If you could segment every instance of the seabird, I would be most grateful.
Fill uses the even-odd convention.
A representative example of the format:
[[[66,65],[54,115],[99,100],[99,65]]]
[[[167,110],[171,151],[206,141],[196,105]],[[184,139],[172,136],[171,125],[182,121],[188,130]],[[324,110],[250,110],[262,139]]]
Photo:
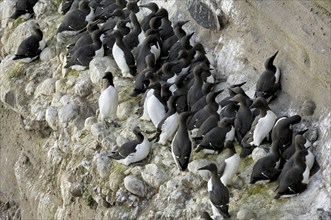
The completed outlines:
[[[23,62],[31,62],[37,59],[39,56],[42,50],[45,48],[46,44],[43,38],[43,34],[40,28],[38,23],[34,23],[32,26],[32,35],[22,41],[18,48],[13,60],[17,60],[19,59]]]
[[[133,131],[137,139],[129,141],[125,143],[119,148],[117,152],[113,152],[113,154],[108,156],[109,157],[114,159],[123,164],[128,166],[129,165],[143,160],[149,155],[151,148],[151,144],[146,136],[144,135],[139,127],[135,127]]]
[[[113,79],[113,74],[110,72],[106,72],[103,78],[103,90],[100,95],[98,100],[100,113],[100,118],[101,120],[107,122],[105,123],[109,122],[114,123],[116,127],[117,125],[114,121],[116,115],[118,104],[118,94],[117,90],[114,86]]]
[[[278,176],[279,176],[281,171],[279,168],[280,163],[280,159],[279,140],[277,139],[273,141],[271,146],[271,150],[268,155],[260,159],[254,164],[252,173],[250,183],[253,184],[258,181],[265,180],[269,180],[269,182],[271,182],[277,180]]]
[[[246,133],[247,134],[243,137],[241,145],[243,146],[240,156],[244,157],[248,156],[252,152],[254,148],[260,146],[260,145],[264,139],[269,137],[269,133],[270,133],[274,125],[277,118],[276,114],[270,109],[267,102],[265,98],[261,97],[259,97],[254,100],[252,105],[250,106],[251,110],[253,108],[258,108],[260,113],[259,114],[254,120],[251,127],[250,131]]]
[[[266,69],[260,76],[257,82],[256,87],[255,97],[263,97],[266,99],[270,98],[269,102],[275,98],[276,98],[276,94],[278,90],[280,90],[281,87],[280,82],[280,69],[273,64],[273,62],[275,58],[278,53],[278,50],[274,55],[270,57],[265,61],[264,65]]]
[[[218,171],[217,167],[215,163],[211,163],[208,165],[200,168],[197,170],[207,170],[211,172],[211,177],[208,182],[208,188],[210,204],[211,204],[214,217],[218,216],[222,216],[225,218],[229,218],[230,216],[228,212],[229,204],[229,199],[230,197],[228,188],[222,183],[219,176],[218,175]]]
[[[171,149],[173,157],[177,167],[180,171],[185,171],[188,165],[191,156],[192,150],[192,144],[186,125],[187,118],[193,113],[191,112],[183,112],[179,114],[179,127],[177,131],[171,144]]]

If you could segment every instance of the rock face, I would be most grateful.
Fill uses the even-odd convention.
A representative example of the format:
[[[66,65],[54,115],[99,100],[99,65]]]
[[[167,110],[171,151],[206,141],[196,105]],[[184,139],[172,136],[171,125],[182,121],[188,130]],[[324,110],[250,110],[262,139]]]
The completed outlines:
[[[186,172],[179,172],[167,147],[155,143],[149,157],[139,163],[127,167],[109,158],[107,154],[117,150],[120,145],[134,138],[132,131],[138,124],[143,131],[155,129],[151,122],[140,120],[138,115],[140,98],[130,98],[133,80],[121,78],[113,59],[109,57],[96,58],[91,61],[88,71],[62,71],[64,48],[60,47],[55,36],[58,22],[64,17],[57,12],[59,1],[41,1],[35,6],[36,18],[28,20],[21,18],[13,22],[7,19],[13,7],[13,1],[7,0],[0,3],[1,30],[0,77],[0,148],[1,152],[0,165],[4,168],[0,175],[0,218],[9,219],[69,219],[73,217],[88,219],[199,219],[199,214],[203,211],[211,212],[208,200],[207,183],[209,173],[197,170],[210,162],[220,163],[225,158],[224,154],[216,155],[193,154]],[[279,53],[274,63],[281,69],[282,91],[270,108],[278,115],[302,114],[301,127],[310,128],[305,136],[314,143],[311,148],[320,167],[319,171],[311,177],[307,190],[298,196],[288,199],[273,200],[276,183],[249,185],[250,174],[254,163],[251,158],[241,160],[237,176],[229,189],[231,194],[229,210],[232,219],[262,219],[268,217],[278,219],[328,219],[331,215],[330,169],[331,161],[329,154],[331,144],[330,65],[331,50],[325,45],[330,45],[330,23],[331,7],[328,1],[283,1],[185,0],[157,1],[158,5],[167,9],[171,21],[192,20],[183,27],[189,33],[195,32],[192,41],[203,43],[214,70],[214,77],[222,82],[216,87],[223,89],[234,83],[247,82],[243,87],[249,96],[253,97],[257,79],[264,69],[263,61],[278,49]],[[117,114],[118,127],[98,121],[98,97],[101,91],[101,80],[106,70],[115,73],[114,83],[119,93],[119,106]],[[21,41],[28,33],[32,20],[36,20],[43,31],[47,46],[38,60],[31,64],[11,61],[12,57]],[[262,155],[256,150],[254,160]],[[141,4],[149,2],[140,0]]]

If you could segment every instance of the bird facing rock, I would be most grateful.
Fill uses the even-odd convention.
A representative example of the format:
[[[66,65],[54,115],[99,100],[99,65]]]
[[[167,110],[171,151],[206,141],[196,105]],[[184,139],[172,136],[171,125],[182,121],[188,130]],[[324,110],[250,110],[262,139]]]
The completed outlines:
[[[19,59],[23,62],[29,63],[37,59],[39,56],[42,50],[45,48],[46,44],[44,40],[43,39],[43,35],[42,31],[41,31],[38,23],[34,23],[32,26],[32,35],[22,41],[18,48],[14,58],[13,59],[13,60],[17,60]]]
[[[280,69],[273,64],[273,62],[275,58],[278,53],[278,50],[275,54],[267,59],[264,64],[266,70],[261,74],[257,82],[256,87],[255,97],[263,97],[267,99],[270,98],[269,102],[275,98],[276,98],[276,94],[281,87],[280,80]]]

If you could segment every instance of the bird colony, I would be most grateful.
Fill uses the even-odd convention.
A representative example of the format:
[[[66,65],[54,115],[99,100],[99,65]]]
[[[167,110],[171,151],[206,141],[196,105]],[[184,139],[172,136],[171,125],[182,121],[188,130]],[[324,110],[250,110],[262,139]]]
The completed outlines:
[[[89,129],[93,134],[93,122],[107,131],[116,135],[111,136],[112,150],[99,140],[95,154],[101,176],[106,177],[115,167],[124,166],[133,169],[139,166],[139,172],[153,165],[148,163],[156,156],[162,160],[172,158],[168,165],[172,168],[176,167],[176,172],[166,174],[175,176],[192,170],[194,160],[210,162],[195,167],[194,175],[200,176],[209,181],[196,188],[203,188],[205,199],[211,204],[196,216],[203,219],[214,219],[235,217],[237,213],[231,212],[232,196],[235,190],[240,172],[249,172],[249,184],[266,185],[273,183],[274,199],[290,196],[295,196],[307,190],[315,160],[310,148],[312,145],[305,135],[309,127],[298,126],[301,120],[301,115],[277,115],[270,105],[281,91],[281,77],[284,73],[274,64],[277,56],[282,56],[281,48],[267,59],[261,58],[265,68],[260,70],[261,74],[256,82],[254,97],[249,97],[243,88],[245,83],[240,81],[223,89],[218,85],[225,84],[217,76],[217,71],[210,61],[202,44],[192,40],[193,33],[187,33],[183,28],[189,21],[170,21],[167,10],[152,2],[143,4],[138,1],[112,0],[64,0],[58,9],[64,15],[56,30],[56,46],[62,62],[61,67],[64,76],[76,71],[81,75],[90,69],[92,63],[99,57],[108,57],[112,62],[108,65],[97,83],[99,88],[97,100],[98,109],[95,115],[85,120],[85,126],[90,123]],[[26,62],[28,66],[39,62],[38,57],[47,46],[43,38],[43,31],[35,21],[30,36],[21,42],[13,59],[17,62]],[[130,116],[137,119],[130,128],[123,118],[118,116],[122,96],[126,96],[136,106]],[[138,174],[128,176],[118,184],[124,184],[130,193],[143,197],[147,194],[136,189],[145,185]],[[12,19],[16,19],[23,14],[29,13],[33,17],[32,7],[37,2],[18,0]],[[155,174],[149,182],[150,187],[160,187],[162,179]],[[239,165],[253,155],[254,165],[245,167]],[[118,134],[126,129],[130,134],[130,138],[119,140]],[[128,89],[121,91],[124,87],[118,83],[124,81]],[[105,203],[112,204],[108,199],[101,198]],[[134,182],[136,187],[129,187],[130,183]],[[215,159],[222,154],[222,160]],[[73,117],[67,115],[68,121]],[[49,119],[51,114],[49,109],[48,113]],[[103,169],[110,172],[103,173]],[[53,127],[48,119],[49,126]],[[73,113],[79,114],[80,110]]]

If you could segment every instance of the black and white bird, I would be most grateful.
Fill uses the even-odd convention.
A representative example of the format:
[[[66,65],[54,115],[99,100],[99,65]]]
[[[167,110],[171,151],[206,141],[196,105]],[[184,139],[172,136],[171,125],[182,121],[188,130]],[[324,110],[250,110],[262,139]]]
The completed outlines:
[[[275,54],[267,59],[264,64],[266,70],[261,74],[256,84],[255,98],[256,97],[265,97],[263,98],[268,99],[269,102],[276,98],[276,94],[281,87],[280,80],[280,69],[276,66],[273,63],[275,58],[278,53],[278,50]]]
[[[240,158],[236,151],[234,146],[233,141],[226,141],[224,144],[224,149],[228,149],[229,151],[224,162],[218,172],[222,174],[220,179],[224,186],[228,186],[233,180],[233,179],[237,172],[239,168]]]
[[[116,122],[113,120],[116,118],[116,114],[118,105],[118,94],[117,90],[114,86],[113,79],[113,74],[110,72],[106,72],[103,78],[103,90],[100,95],[98,100],[99,106],[99,115],[101,120],[106,122],[107,123],[112,123],[116,126],[118,126]]]
[[[250,182],[252,184],[256,183],[258,181],[265,180],[269,180],[269,182],[276,181],[279,176],[281,171],[279,168],[280,163],[280,159],[279,140],[277,139],[273,141],[271,146],[271,150],[268,155],[262,158],[261,158],[254,164]]]
[[[294,142],[293,144],[295,148],[295,152],[294,153],[286,162],[284,166],[278,179],[279,182],[285,176],[288,171],[294,167],[295,163],[295,155],[299,152],[303,150],[307,151],[305,156],[305,160],[306,168],[304,174],[303,173],[304,179],[301,181],[304,183],[308,183],[308,180],[310,176],[310,171],[313,167],[315,158],[312,152],[309,150],[310,146],[310,142],[300,134],[296,134],[294,138]]]
[[[94,14],[94,9],[90,6],[88,1],[84,0],[83,0],[79,2],[79,8],[68,12],[64,17],[62,21],[57,30],[58,36],[58,41],[60,41],[61,37],[59,37],[59,33],[62,33],[70,35],[74,35],[82,31],[86,28],[87,24],[93,20]]]
[[[168,140],[174,135],[178,128],[179,124],[179,116],[177,112],[176,111],[176,101],[178,98],[178,96],[171,96],[167,104],[168,106],[168,110],[166,114],[162,120],[160,122],[157,128],[157,143],[162,144],[160,145],[165,145]]]
[[[182,112],[179,116],[179,127],[177,131],[171,144],[171,149],[174,160],[176,164],[176,165],[180,171],[185,171],[188,165],[191,156],[192,150],[192,143],[186,125],[187,118],[193,113],[191,112]]]
[[[241,142],[243,138],[250,129],[254,119],[253,113],[247,105],[245,97],[241,94],[238,94],[236,95],[230,99],[239,103],[239,108],[237,112],[235,121],[234,121],[236,140],[237,138],[238,143],[242,143]]]
[[[146,136],[144,135],[139,127],[135,127],[133,131],[137,139],[129,141],[125,143],[119,148],[117,152],[114,152],[110,155],[108,157],[112,158],[123,164],[128,166],[128,165],[144,160],[149,154],[151,150],[151,144]]]
[[[159,124],[166,115],[166,110],[167,112],[166,105],[161,98],[160,92],[161,90],[161,86],[159,82],[154,82],[150,84],[148,88],[151,89],[153,93],[152,94],[146,101],[147,102],[146,105],[147,111],[150,118],[155,127],[156,128],[157,128]]]
[[[285,164],[281,174],[278,179],[279,184],[277,193],[274,198],[277,199],[283,196],[291,196],[296,195],[303,192],[307,187],[309,175],[309,171],[307,170],[308,162],[306,158],[309,153],[307,149],[304,148],[305,139],[302,135],[298,135],[295,137],[296,151],[293,157],[293,165],[289,167]],[[286,162],[289,163],[290,161]]]
[[[14,60],[20,60],[23,62],[28,63],[33,61],[37,59],[44,48],[45,48],[46,44],[43,38],[43,34],[40,28],[38,23],[34,23],[32,26],[31,36],[25,39],[21,42],[13,59]]]
[[[200,168],[197,170],[207,170],[211,172],[211,177],[208,182],[208,188],[210,203],[212,207],[213,215],[214,218],[218,216],[223,216],[223,218],[229,218],[230,216],[228,212],[229,206],[229,201],[230,197],[228,188],[222,183],[218,174],[218,169],[215,163],[211,163],[208,165]]]
[[[295,116],[285,117],[281,117],[278,119],[276,121],[271,133],[271,139],[274,140],[279,140],[280,148],[278,149],[282,152],[283,152],[291,145],[292,141],[293,132],[292,129],[293,125],[299,123],[301,120],[301,116],[297,115],[293,115]]]
[[[98,57],[103,57],[104,55],[104,48],[103,43],[102,41],[104,37],[103,32],[102,30],[95,30],[92,34],[92,39],[93,43],[89,44],[85,44],[85,45],[80,47],[75,51],[73,53],[70,58],[69,56],[66,63],[67,64],[63,67],[65,68],[69,68],[74,69],[78,71],[88,69],[89,65],[93,58]]]
[[[256,108],[259,110],[259,114],[254,120],[251,127],[250,131],[246,133],[246,134],[242,140],[242,144],[243,148],[240,155],[241,157],[245,157],[249,155],[250,155],[254,148],[260,146],[264,139],[269,138],[269,135],[276,121],[277,117],[275,113],[271,110],[265,98],[261,97],[259,97],[254,100],[252,105],[250,106],[251,110],[252,108]]]
[[[126,77],[131,78],[136,75],[136,68],[135,61],[134,57],[131,52],[123,41],[123,35],[119,30],[115,30],[117,31],[112,32],[116,39],[112,49],[112,54],[116,63],[121,71],[123,77]]]
[[[235,118],[230,118],[224,117],[226,118],[222,118],[219,122],[219,126],[214,128],[207,132],[195,150],[197,152],[204,150],[204,152],[209,153],[219,153],[223,150],[225,141],[233,141],[235,134],[234,126],[233,125]]]
[[[36,4],[38,0],[18,0],[15,5],[15,11],[11,16],[10,18],[12,19],[16,19],[21,16],[24,15],[22,16],[28,15],[26,16],[30,18],[34,15],[34,11],[33,8],[35,4]]]

